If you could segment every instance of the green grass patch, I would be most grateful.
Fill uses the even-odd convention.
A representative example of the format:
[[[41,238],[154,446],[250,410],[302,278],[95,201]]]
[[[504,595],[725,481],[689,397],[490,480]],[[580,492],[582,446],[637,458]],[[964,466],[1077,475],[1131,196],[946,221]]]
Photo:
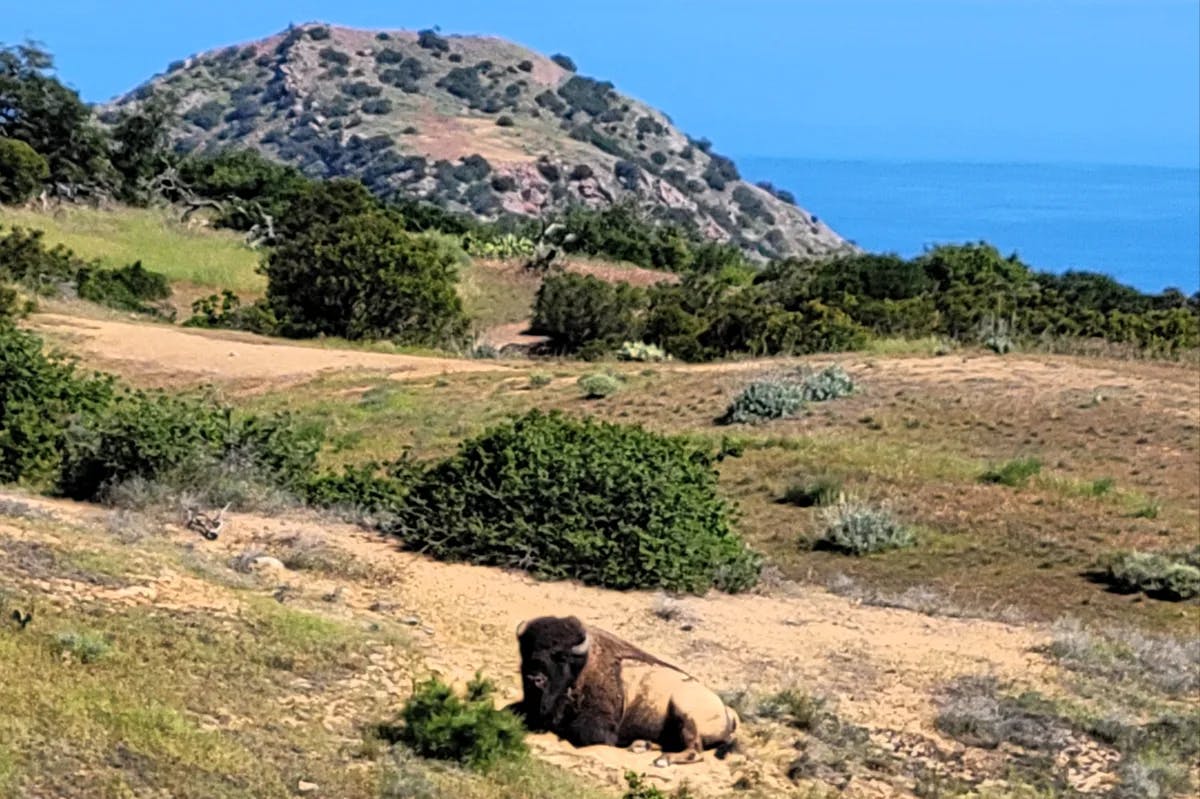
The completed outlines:
[[[62,243],[84,260],[98,259],[105,267],[118,268],[140,260],[146,269],[164,274],[173,282],[185,281],[196,285],[230,289],[240,293],[255,294],[265,291],[266,278],[256,272],[260,254],[244,244],[239,234],[228,231],[189,228],[179,223],[169,212],[158,209],[64,207],[49,213],[3,206],[0,210],[0,224],[44,230],[46,242],[50,245]]]
[[[1030,479],[1041,472],[1042,464],[1038,458],[1029,457],[1011,460],[993,467],[984,472],[980,477],[981,482],[1004,485],[1011,487],[1018,487],[1026,485]]]

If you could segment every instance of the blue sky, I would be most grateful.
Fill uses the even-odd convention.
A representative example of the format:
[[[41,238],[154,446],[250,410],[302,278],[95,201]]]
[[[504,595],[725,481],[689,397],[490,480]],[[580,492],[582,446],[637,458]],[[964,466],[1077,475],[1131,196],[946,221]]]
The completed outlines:
[[[124,92],[171,61],[194,52],[262,37],[296,22],[315,20],[371,28],[419,28],[440,25],[444,32],[499,34],[543,51],[569,53],[586,74],[614,81],[620,89],[662,108],[692,135],[708,137],[729,154],[869,159],[1042,162],[1069,161],[1193,166],[1200,164],[1200,3],[1195,0],[642,0],[522,0],[445,0],[435,3],[353,0],[212,0],[189,4],[155,0],[46,0],[20,3],[8,0],[0,39],[9,42],[33,36],[57,55],[61,76],[92,102]]]

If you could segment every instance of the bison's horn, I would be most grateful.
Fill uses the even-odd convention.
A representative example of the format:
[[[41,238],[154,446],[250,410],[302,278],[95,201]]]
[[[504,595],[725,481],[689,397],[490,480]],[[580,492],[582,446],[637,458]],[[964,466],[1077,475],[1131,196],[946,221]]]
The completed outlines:
[[[590,633],[585,633],[585,638],[581,643],[575,646],[570,650],[573,655],[585,655],[588,651],[592,642]]]
[[[519,623],[519,624],[516,630],[516,635],[518,638],[522,636],[526,629],[528,624],[527,620]]]

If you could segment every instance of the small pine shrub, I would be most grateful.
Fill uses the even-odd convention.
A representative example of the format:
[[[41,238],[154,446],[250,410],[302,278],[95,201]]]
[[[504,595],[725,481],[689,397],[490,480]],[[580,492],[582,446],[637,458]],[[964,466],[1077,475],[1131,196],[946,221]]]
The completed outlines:
[[[824,515],[825,528],[815,547],[858,556],[912,546],[915,540],[910,530],[895,519],[886,509],[860,502],[845,502],[828,508]]]
[[[529,387],[535,389],[542,388],[550,384],[553,379],[552,375],[542,372],[532,372],[529,377]]]
[[[666,353],[657,345],[640,342],[625,341],[617,353],[617,359],[625,361],[652,362],[659,362],[666,360]]]
[[[840,501],[843,495],[842,482],[834,477],[820,477],[809,482],[793,484],[787,488],[779,501],[799,507],[830,506],[834,505]]]
[[[491,699],[495,686],[478,675],[467,685],[466,695],[460,698],[449,686],[434,677],[418,685],[402,710],[403,725],[395,737],[422,757],[453,762],[477,771],[486,771],[503,762],[524,759],[528,752],[524,739],[525,731],[520,720],[509,711],[496,709]]]
[[[603,373],[593,373],[579,377],[578,384],[582,390],[586,399],[600,399],[608,397],[618,392],[621,387],[620,381],[611,375]]]
[[[1115,486],[1115,482],[1113,478],[1106,477],[1104,478],[1099,478],[1091,482],[1087,487],[1087,492],[1092,496],[1100,497],[1109,494]]]
[[[525,569],[547,579],[572,579],[619,589],[642,587],[701,593],[711,587],[731,591],[745,590],[757,582],[762,560],[733,532],[731,507],[718,495],[715,456],[683,438],[662,436],[639,428],[532,411],[463,444],[457,454],[426,471],[409,492],[402,514],[384,529],[401,537],[406,545],[437,558]]]
[[[802,407],[804,395],[802,387],[793,382],[777,380],[759,380],[751,383],[738,395],[718,421],[720,424],[751,423],[793,416]]]
[[[813,402],[820,402],[844,397],[853,394],[856,388],[855,383],[840,365],[834,364],[816,373],[805,376],[801,381],[802,397],[804,401]]]
[[[1019,487],[1025,485],[1034,476],[1040,473],[1042,466],[1041,461],[1033,456],[1028,458],[1015,459],[994,467],[985,472],[980,478],[982,482],[997,484],[1013,487]]]
[[[1110,557],[1099,577],[1110,585],[1116,590],[1131,593],[1141,592],[1153,597],[1173,601],[1181,601],[1200,596],[1200,546],[1190,552],[1178,554],[1131,551],[1118,553]]]

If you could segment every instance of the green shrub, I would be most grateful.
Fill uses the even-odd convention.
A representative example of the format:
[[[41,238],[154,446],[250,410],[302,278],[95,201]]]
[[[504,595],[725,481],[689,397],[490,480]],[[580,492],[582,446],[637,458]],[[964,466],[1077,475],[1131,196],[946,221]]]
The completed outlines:
[[[402,712],[403,725],[395,734],[395,738],[423,757],[449,761],[479,771],[485,771],[502,762],[521,759],[527,756],[528,750],[524,740],[525,730],[520,720],[509,711],[496,709],[491,699],[495,686],[478,675],[468,684],[465,697],[458,697],[451,688],[434,677],[417,685]]]
[[[267,299],[284,335],[299,337],[333,335],[353,339],[390,339],[401,343],[440,346],[459,342],[468,324],[455,288],[458,254],[437,240],[407,233],[402,219],[393,214],[368,210],[329,222],[319,220],[303,230],[298,230],[273,249],[266,261]]]
[[[624,776],[627,787],[626,792],[622,795],[622,799],[693,799],[693,795],[686,786],[681,786],[671,793],[666,793],[646,780],[644,776],[632,771],[626,771]]]
[[[805,375],[801,382],[801,388],[803,400],[809,402],[820,402],[844,397],[853,394],[855,390],[855,383],[840,365],[834,364],[814,374]]]
[[[577,381],[587,399],[598,399],[605,398],[614,394],[620,390],[621,384],[617,378],[609,374],[603,373],[593,373],[579,377]]]
[[[1134,551],[1118,553],[1110,557],[1099,577],[1121,592],[1142,592],[1154,597],[1174,601],[1185,600],[1200,596],[1200,546],[1190,552],[1178,554]]]
[[[624,341],[617,353],[617,359],[625,361],[652,362],[659,362],[666,360],[666,353],[658,346],[641,342]]]
[[[534,372],[529,375],[529,387],[535,389],[542,388],[550,384],[553,380],[553,376],[544,372]]]
[[[855,555],[862,555],[911,546],[915,541],[911,531],[899,522],[885,509],[860,502],[843,502],[826,509],[823,518],[826,526],[815,547]]]
[[[577,352],[589,345],[598,351],[614,348],[622,341],[638,338],[640,323],[638,314],[645,302],[645,293],[625,283],[611,284],[590,276],[567,273],[544,279],[535,300],[531,332],[549,336],[551,347],[560,352]]]
[[[781,498],[781,502],[799,507],[830,506],[839,502],[843,495],[842,482],[836,478],[830,477],[819,477],[809,482],[793,484],[788,487]]]
[[[575,72],[577,68],[574,62],[570,57],[563,54],[555,54],[551,56],[551,61],[569,72]]]
[[[251,416],[237,420],[230,409],[208,400],[174,397],[158,392],[126,391],[116,394],[111,402],[71,422],[63,435],[58,490],[67,497],[89,500],[102,499],[111,488],[132,479],[173,481],[182,489],[194,475],[230,463],[270,484],[298,493],[312,472],[322,437],[317,429],[296,424],[288,416]]]
[[[9,323],[0,322],[0,483],[20,482],[43,488],[58,474],[65,431],[70,419],[91,414],[110,403],[114,392],[112,379],[80,376],[71,363],[49,357],[43,351],[42,341],[35,335],[15,328]]]
[[[243,307],[238,296],[226,288],[220,296],[214,294],[192,301],[192,316],[183,323],[184,327],[217,328],[240,330],[266,335],[273,335],[277,330],[279,324],[265,300],[259,300],[248,306]]]
[[[54,636],[53,650],[60,655],[68,655],[83,664],[90,664],[98,661],[105,657],[111,650],[111,643],[104,637],[94,633],[85,632],[67,631]]]
[[[46,160],[24,141],[7,138],[0,138],[0,204],[16,204],[23,203],[37,193],[50,174],[49,166]]]
[[[145,269],[138,261],[118,269],[102,269],[86,267],[80,269],[77,278],[78,293],[81,298],[114,308],[143,313],[162,313],[159,309],[146,304],[151,302],[164,300],[172,294],[166,275]]]
[[[83,263],[61,244],[48,249],[44,243],[44,232],[40,230],[28,230],[18,227],[14,227],[0,237],[0,280],[16,282],[39,294],[45,295],[58,293],[75,283],[77,274]]]
[[[1040,473],[1042,466],[1041,461],[1033,456],[1028,458],[1015,459],[994,467],[983,473],[980,478],[983,482],[1016,487],[1025,485],[1032,477]]]
[[[774,379],[752,382],[736,397],[719,420],[719,424],[749,423],[789,417],[793,415],[802,407],[804,398],[803,388],[794,382]]]
[[[572,579],[616,588],[653,587],[700,592],[712,586],[729,591],[745,590],[757,581],[761,561],[732,530],[730,506],[718,495],[714,456],[684,439],[658,435],[637,427],[570,419],[557,413],[531,412],[463,444],[456,455],[426,471],[408,495],[404,512],[389,530],[402,538],[407,546],[443,559],[522,568],[549,579]]]

